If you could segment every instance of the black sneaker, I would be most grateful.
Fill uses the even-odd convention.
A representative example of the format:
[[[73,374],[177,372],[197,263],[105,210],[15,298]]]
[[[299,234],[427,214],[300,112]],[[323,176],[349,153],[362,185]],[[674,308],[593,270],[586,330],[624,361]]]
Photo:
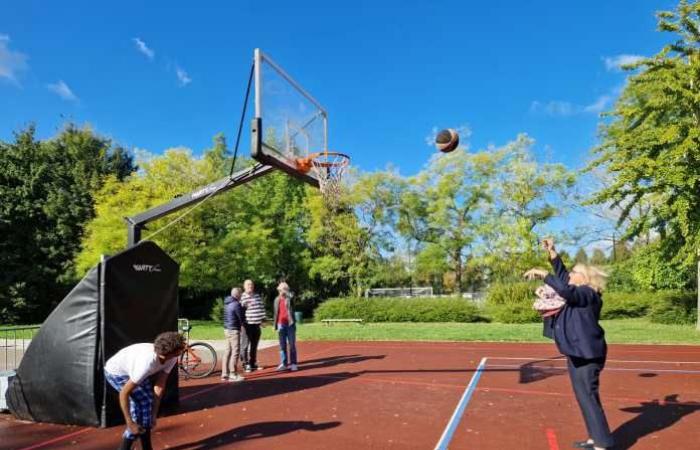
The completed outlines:
[[[246,365],[244,371],[247,373],[251,373],[253,370],[252,366],[248,365]]]

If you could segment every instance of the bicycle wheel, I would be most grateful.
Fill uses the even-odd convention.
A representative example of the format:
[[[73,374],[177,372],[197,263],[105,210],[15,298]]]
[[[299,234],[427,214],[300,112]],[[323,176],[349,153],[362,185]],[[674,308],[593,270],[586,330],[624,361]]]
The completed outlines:
[[[180,356],[180,367],[190,378],[202,378],[211,374],[215,369],[217,361],[217,357],[215,349],[209,344],[202,342],[197,342],[189,345],[186,351]]]

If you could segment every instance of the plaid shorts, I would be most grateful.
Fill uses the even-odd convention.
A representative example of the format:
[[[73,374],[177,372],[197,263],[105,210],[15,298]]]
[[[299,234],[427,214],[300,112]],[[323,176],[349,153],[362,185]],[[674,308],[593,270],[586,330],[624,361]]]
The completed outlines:
[[[154,401],[154,391],[150,381],[147,377],[132,391],[129,397],[129,401],[130,413],[132,420],[146,430],[152,429],[152,413]],[[112,387],[119,392],[129,380],[129,377],[124,375],[114,375],[104,371],[105,378]],[[132,434],[127,428],[124,433],[123,436],[129,439],[134,439],[137,435]]]

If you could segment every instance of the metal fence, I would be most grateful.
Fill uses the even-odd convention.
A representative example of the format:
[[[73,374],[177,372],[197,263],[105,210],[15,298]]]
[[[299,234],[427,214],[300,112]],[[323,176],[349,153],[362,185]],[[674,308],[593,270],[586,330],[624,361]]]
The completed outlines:
[[[40,326],[26,326],[24,327],[0,327],[0,371],[16,370],[29,344],[40,328]]]

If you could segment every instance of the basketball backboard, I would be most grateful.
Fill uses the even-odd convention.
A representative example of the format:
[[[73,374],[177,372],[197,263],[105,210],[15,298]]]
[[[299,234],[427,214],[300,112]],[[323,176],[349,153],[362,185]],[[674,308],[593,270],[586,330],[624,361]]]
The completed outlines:
[[[327,152],[328,133],[327,112],[305,89],[268,56],[259,49],[255,49],[254,56],[255,116],[252,123],[251,154],[253,158],[264,164],[276,167],[317,187],[319,183],[315,174],[296,162],[301,158],[306,158],[310,153]]]

